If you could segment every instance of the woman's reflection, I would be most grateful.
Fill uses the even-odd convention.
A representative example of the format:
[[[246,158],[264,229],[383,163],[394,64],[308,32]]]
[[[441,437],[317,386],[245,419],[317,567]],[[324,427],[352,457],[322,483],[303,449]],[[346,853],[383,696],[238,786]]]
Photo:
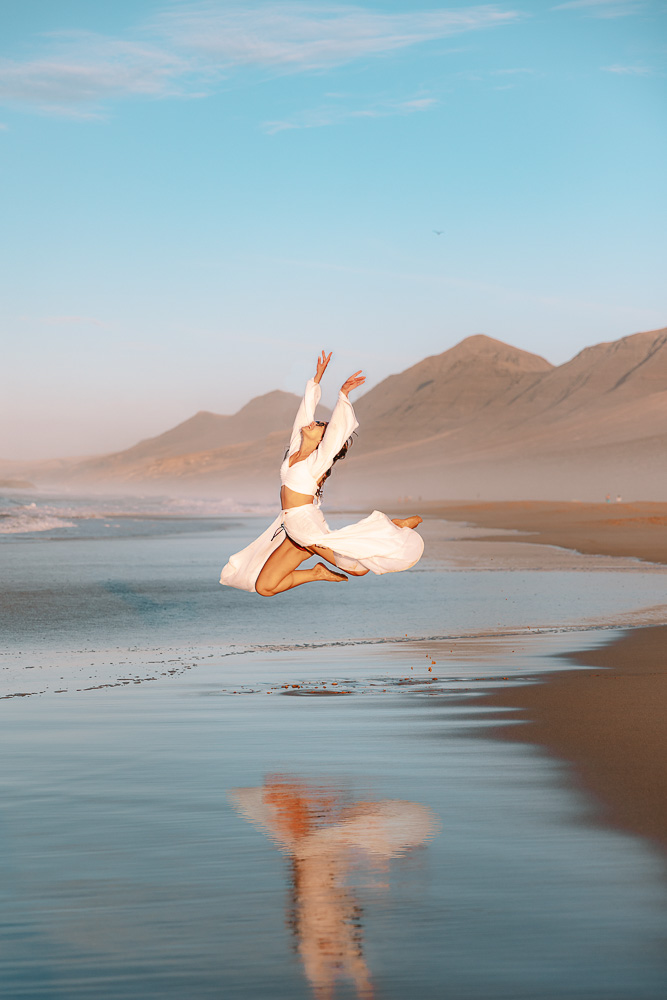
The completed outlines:
[[[318,1000],[330,1000],[334,994],[336,979],[351,979],[359,998],[371,998],[374,991],[363,954],[361,908],[347,881],[348,874],[365,866],[386,869],[390,860],[425,842],[434,832],[436,825],[432,812],[421,804],[399,800],[352,803],[341,791],[315,785],[285,775],[273,775],[266,778],[263,787],[236,789],[229,793],[236,809],[245,818],[263,830],[290,857],[292,876],[292,910],[289,917],[305,972]]]

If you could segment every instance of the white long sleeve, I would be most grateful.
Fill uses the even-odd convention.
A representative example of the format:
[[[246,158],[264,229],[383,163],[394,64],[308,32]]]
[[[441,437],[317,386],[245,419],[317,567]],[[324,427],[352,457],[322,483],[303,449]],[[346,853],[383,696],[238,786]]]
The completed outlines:
[[[301,443],[301,428],[314,420],[314,414],[321,397],[321,387],[314,379],[310,379],[306,385],[304,395],[296,415],[291,435],[288,456],[299,450]]]
[[[347,396],[340,391],[338,399],[321,442],[314,454],[311,470],[317,480],[331,467],[335,456],[359,425],[352,406]]]

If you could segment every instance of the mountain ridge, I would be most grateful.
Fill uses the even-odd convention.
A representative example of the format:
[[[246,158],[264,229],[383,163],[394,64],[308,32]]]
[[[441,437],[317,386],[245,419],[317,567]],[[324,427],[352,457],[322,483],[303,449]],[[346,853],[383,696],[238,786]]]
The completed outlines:
[[[648,499],[667,495],[667,464],[661,458],[662,441],[667,455],[667,327],[589,346],[561,365],[483,335],[469,337],[438,355],[432,355],[382,381],[354,402],[362,429],[345,464],[345,475],[332,477],[326,493],[343,502],[345,489],[358,498],[379,490],[389,497],[407,474],[416,486],[398,491],[434,496],[464,496],[461,490],[508,497],[513,489],[548,496],[606,492],[602,482],[616,482]],[[276,390],[250,400],[236,414],[224,415],[201,411],[167,431],[123,451],[70,463],[50,462],[64,483],[108,486],[134,484],[143,488],[223,490],[237,494],[248,490],[273,495],[284,443],[299,402],[297,395]],[[40,480],[36,465],[13,462],[12,473]]]

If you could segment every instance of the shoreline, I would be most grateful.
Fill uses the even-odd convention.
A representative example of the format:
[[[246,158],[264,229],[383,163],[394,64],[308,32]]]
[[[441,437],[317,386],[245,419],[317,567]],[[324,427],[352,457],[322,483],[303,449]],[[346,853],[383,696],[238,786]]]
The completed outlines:
[[[484,542],[501,540],[492,534],[494,529],[511,530],[524,533],[513,537],[511,541],[572,549],[583,554],[633,558],[652,563],[667,564],[667,502],[600,503],[533,501],[420,501],[399,504],[401,509],[418,508],[424,519],[440,518],[492,529],[478,540]]]
[[[475,699],[474,704],[484,707],[486,719],[502,722],[485,730],[497,739],[540,746],[550,755],[568,763],[567,783],[585,792],[594,809],[591,820],[645,838],[667,854],[667,730],[664,722],[667,705],[667,624],[626,630],[617,639],[597,649],[571,652],[563,657],[574,665],[574,670],[558,670],[530,679],[525,685],[496,690]]]
[[[568,765],[567,783],[583,791],[592,807],[591,820],[646,839],[667,854],[667,623],[624,629],[618,637],[598,648],[571,652],[562,656],[574,669],[559,669],[531,678],[524,685],[492,690],[473,701],[501,723],[490,728],[494,738],[537,746]],[[414,504],[419,506],[425,518],[444,518],[491,530],[469,542],[474,545],[509,539],[505,536],[493,536],[493,530],[524,532],[511,538],[512,542],[563,548],[590,555],[633,558],[651,564],[667,565],[667,504],[658,502],[600,503],[529,501],[445,501]]]
[[[664,719],[667,706],[667,614],[663,615],[656,605],[659,623],[630,629],[620,621],[613,641],[595,649],[563,654],[550,672],[520,678],[526,682],[495,690],[465,700],[485,711],[485,731],[500,739],[528,743],[567,763],[563,779],[584,791],[595,806],[594,820],[646,838],[667,852],[667,737]],[[432,525],[433,545],[438,539],[443,552],[452,556],[452,532],[432,522],[463,521],[481,526],[456,541],[462,564],[472,556],[478,564],[486,551],[502,542],[516,552],[518,542],[523,551],[513,568],[526,568],[531,544],[537,555],[536,569],[545,565],[537,549],[559,555],[551,546],[600,556],[642,559],[653,574],[665,574],[660,565],[667,565],[667,503],[601,504],[535,502],[432,502],[414,505]],[[79,642],[74,664],[71,655],[51,665],[52,650],[12,655],[2,676],[10,698],[52,691],[56,693],[152,681],[194,668],[204,657],[193,636],[178,644],[172,636],[159,656],[153,646],[160,640],[149,631],[141,651],[133,634],[138,663],[130,646],[103,651],[101,658]],[[106,591],[103,579],[98,589],[118,620],[118,607],[135,616],[139,627],[164,598],[159,590],[149,600],[132,586]],[[514,629],[531,631],[536,619],[518,616]],[[551,614],[562,627],[568,621],[558,604]],[[507,612],[493,612],[512,628],[511,603]],[[585,609],[593,604],[585,587],[579,596]],[[503,563],[510,570],[515,556],[508,552]],[[494,551],[495,568],[501,568],[498,550]],[[655,591],[652,578],[644,597]],[[507,530],[527,532],[508,537]]]

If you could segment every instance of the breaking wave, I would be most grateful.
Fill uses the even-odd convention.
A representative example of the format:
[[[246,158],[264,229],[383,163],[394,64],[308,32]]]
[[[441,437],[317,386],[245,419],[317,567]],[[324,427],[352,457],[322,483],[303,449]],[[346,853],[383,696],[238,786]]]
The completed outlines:
[[[14,534],[40,532],[63,528],[75,527],[74,522],[60,515],[49,512],[33,503],[21,508],[17,508],[13,511],[9,512],[5,510],[0,511],[0,534]]]
[[[246,504],[226,499],[179,499],[160,497],[86,497],[21,496],[15,493],[0,494],[0,535],[29,534],[69,529],[71,533],[84,522],[96,521],[151,520],[200,520],[225,517],[232,515],[274,514],[274,508],[266,505]]]

